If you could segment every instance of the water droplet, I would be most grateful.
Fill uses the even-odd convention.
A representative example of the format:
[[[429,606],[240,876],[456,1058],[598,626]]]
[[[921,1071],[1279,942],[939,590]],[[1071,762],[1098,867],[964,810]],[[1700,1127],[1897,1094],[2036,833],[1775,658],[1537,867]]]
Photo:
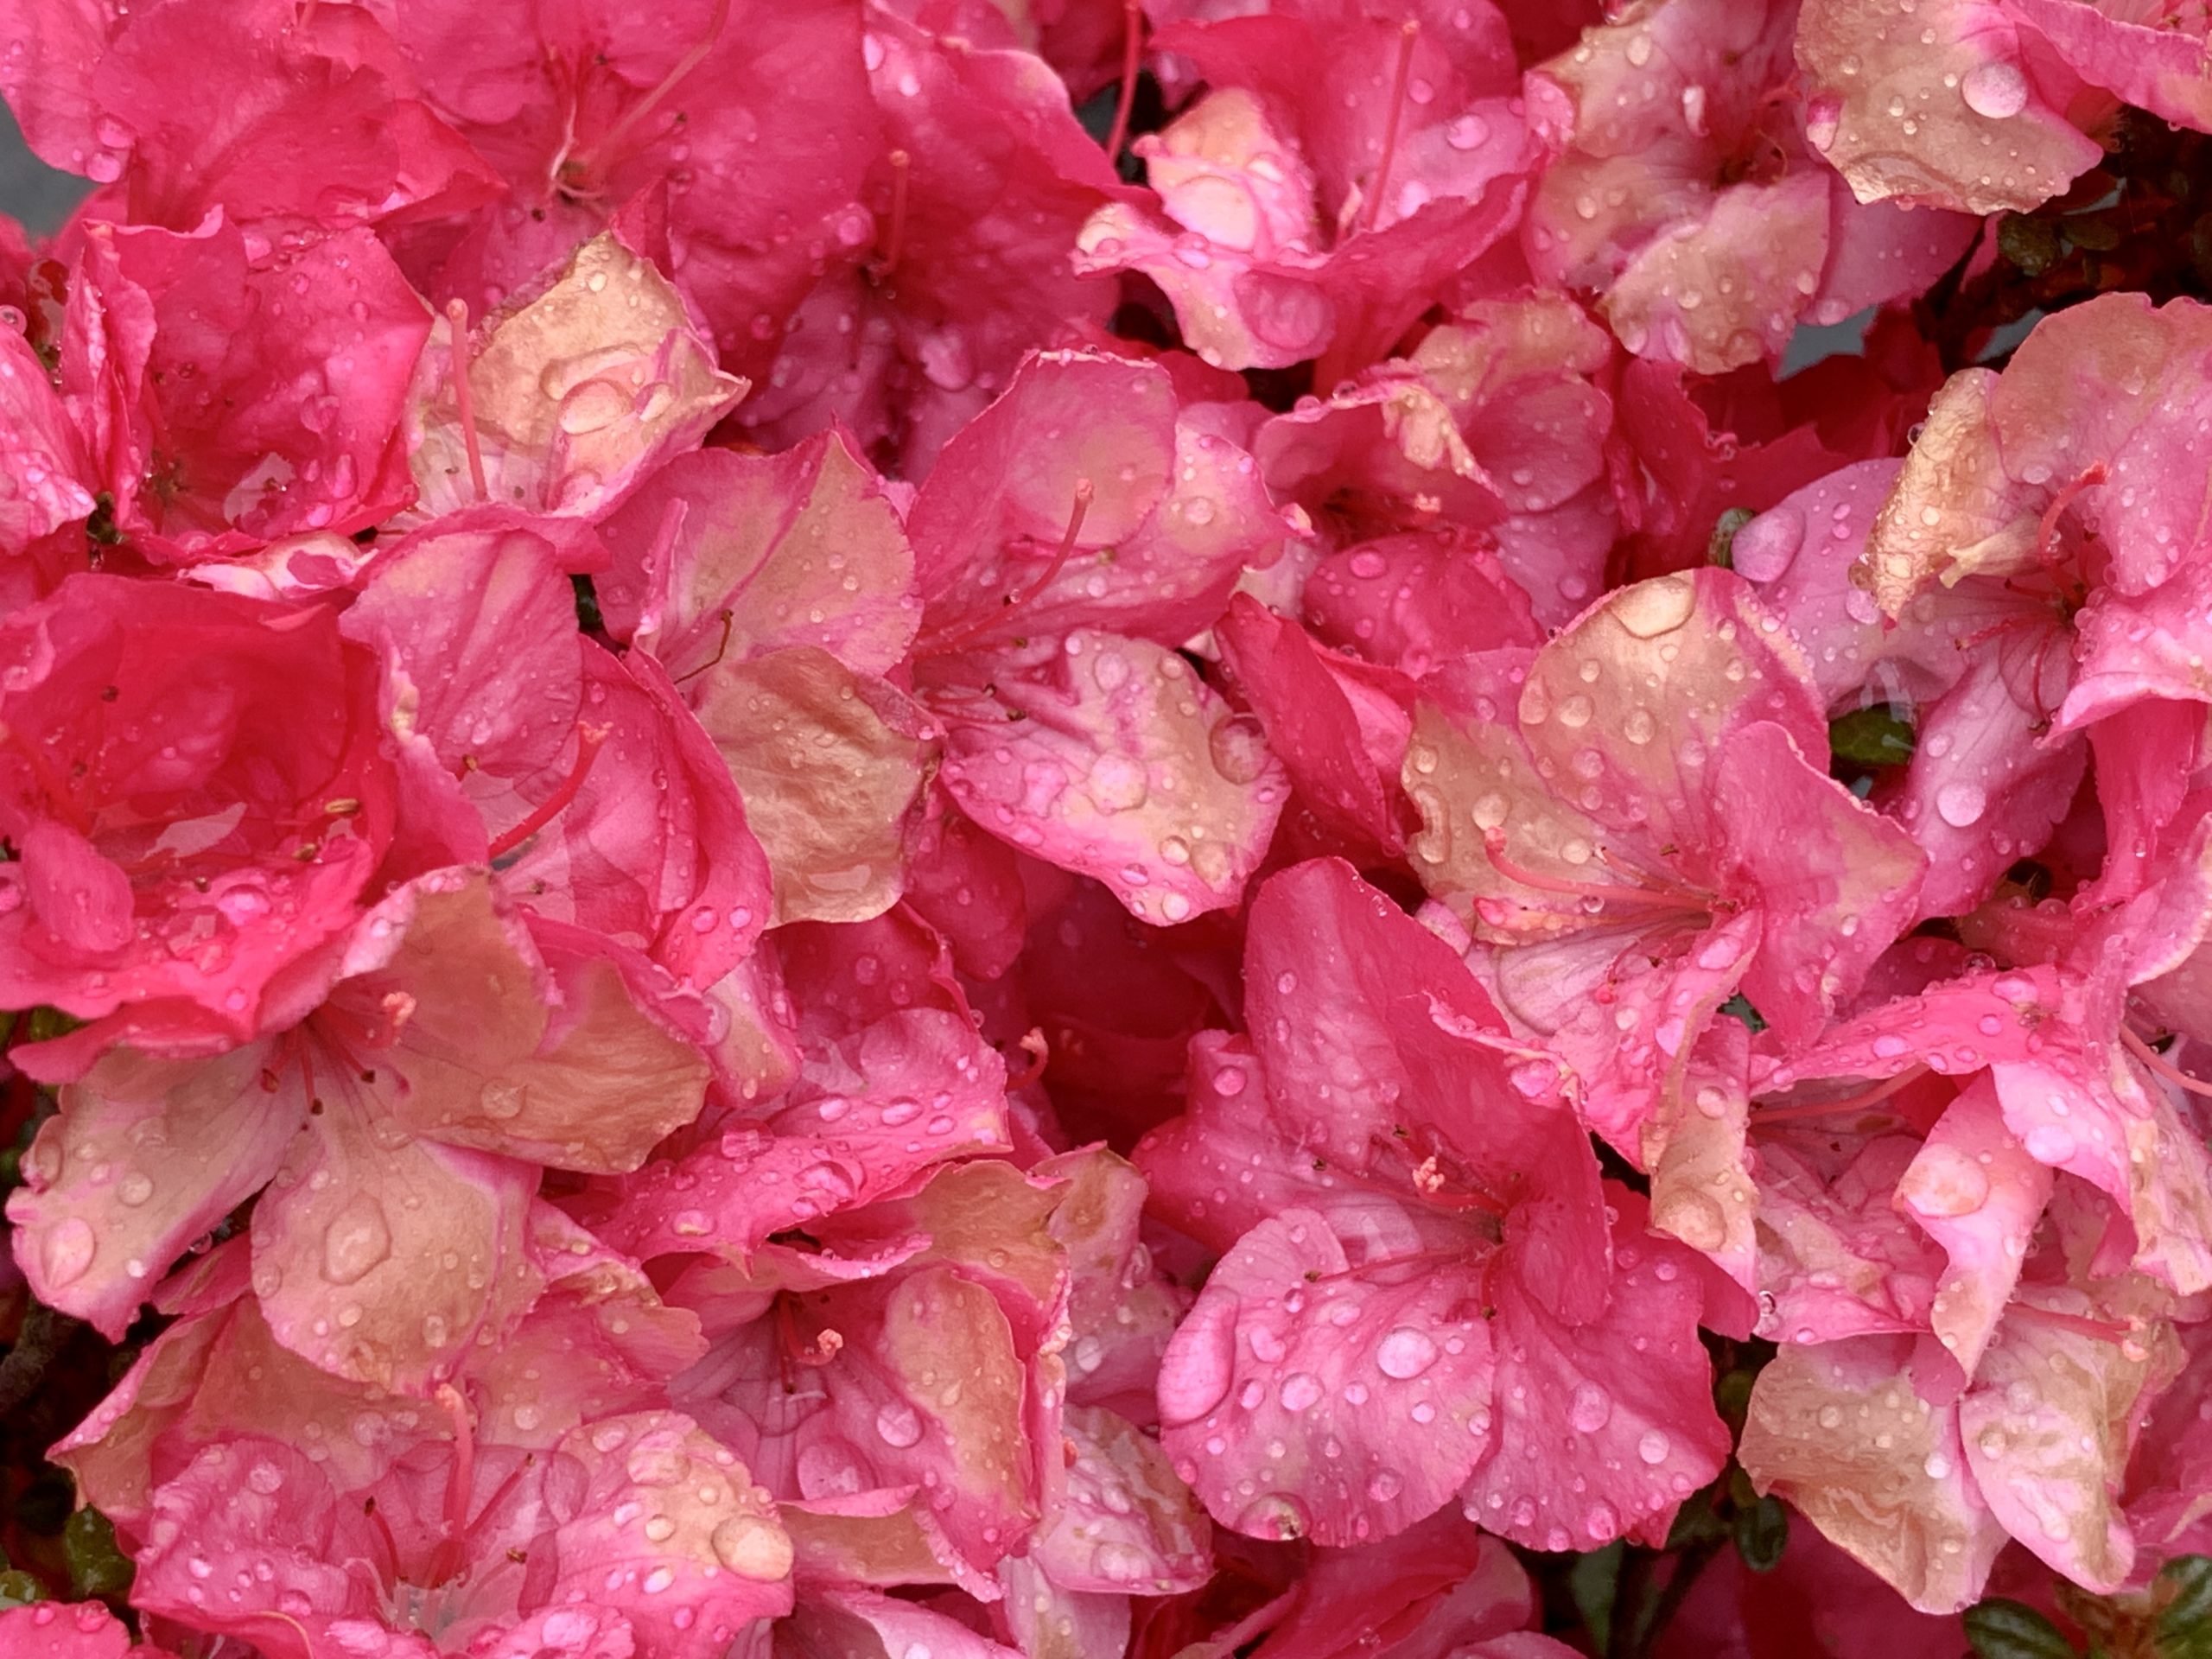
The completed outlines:
[[[765,1517],[741,1514],[721,1522],[710,1535],[710,1545],[716,1558],[727,1570],[756,1580],[775,1580],[787,1576],[793,1555],[791,1542],[781,1529]]]
[[[1957,781],[1943,785],[1936,793],[1936,804],[1938,813],[1948,825],[1961,829],[1970,827],[1982,817],[1986,806],[1986,794],[1980,786],[1968,782]]]
[[[1937,1217],[1954,1217],[1971,1214],[1983,1208],[1991,1192],[1988,1176],[1974,1159],[1955,1147],[1938,1144],[1925,1145],[1909,1166],[1898,1185],[1898,1196],[1921,1215]]]
[[[1376,1363],[1384,1375],[1398,1380],[1409,1380],[1426,1371],[1438,1358],[1437,1345],[1427,1334],[1412,1327],[1400,1326],[1383,1336],[1376,1349]]]
[[[919,1416],[911,1406],[901,1401],[893,1401],[881,1407],[876,1414],[875,1426],[879,1435],[887,1445],[899,1449],[912,1447],[922,1438],[923,1427]]]
[[[519,1115],[525,1103],[526,1089],[524,1085],[503,1079],[495,1078],[484,1084],[479,1096],[479,1106],[485,1116],[500,1121],[511,1120]]]
[[[1294,1413],[1305,1411],[1319,1401],[1324,1392],[1320,1382],[1309,1373],[1297,1372],[1287,1376],[1279,1390],[1279,1400],[1284,1408]]]
[[[329,1283],[342,1286],[357,1282],[389,1257],[392,1243],[384,1209],[373,1197],[358,1193],[347,1200],[324,1230],[322,1274]]]
[[[1990,61],[1977,66],[1964,75],[1960,88],[1964,103],[1977,114],[1991,119],[2005,119],[2021,113],[2028,99],[2029,89],[2024,75],[2018,67],[2006,61]]]
[[[1650,579],[1618,591],[1608,605],[1611,615],[1627,632],[1638,639],[1656,639],[1681,628],[1694,611],[1696,590],[1694,582],[1687,575],[1676,575]]]
[[[1603,1427],[1610,1419],[1612,1408],[1612,1400],[1605,1391],[1591,1383],[1585,1382],[1576,1387],[1571,1397],[1568,1414],[1569,1421],[1574,1428],[1584,1433],[1593,1433]]]

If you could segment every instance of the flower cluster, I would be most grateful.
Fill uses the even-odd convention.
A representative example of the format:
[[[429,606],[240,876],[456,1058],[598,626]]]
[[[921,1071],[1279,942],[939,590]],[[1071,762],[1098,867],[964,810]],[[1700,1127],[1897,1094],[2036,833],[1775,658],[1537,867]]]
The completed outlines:
[[[0,0],[0,86],[37,154],[95,188],[43,246],[0,223],[0,1008],[7,1009],[9,1405],[99,1372],[47,1452],[114,1544],[98,1574],[10,1522],[0,1652],[40,1659],[1304,1659],[1956,1653],[1965,1637],[2179,1656],[2211,1606],[2212,1052],[2212,224],[2190,206],[2212,77],[2200,0]],[[1863,346],[1802,367],[1806,332],[1856,319]]]

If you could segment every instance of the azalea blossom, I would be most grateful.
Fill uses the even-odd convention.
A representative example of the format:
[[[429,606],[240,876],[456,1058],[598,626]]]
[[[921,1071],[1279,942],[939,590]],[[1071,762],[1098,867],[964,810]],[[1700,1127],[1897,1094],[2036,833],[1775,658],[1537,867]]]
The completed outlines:
[[[0,0],[0,88],[31,151],[86,189],[50,236],[0,219],[0,1656],[43,1659],[1674,1659],[2197,1651],[2212,1635],[2212,385],[2202,189],[2212,129],[2202,0]]]

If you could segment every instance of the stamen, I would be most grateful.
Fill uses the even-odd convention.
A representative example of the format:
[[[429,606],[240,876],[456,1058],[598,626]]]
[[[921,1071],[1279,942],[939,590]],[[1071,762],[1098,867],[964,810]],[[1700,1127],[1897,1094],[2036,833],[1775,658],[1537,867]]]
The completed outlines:
[[[464,1396],[450,1383],[440,1383],[432,1396],[452,1421],[454,1436],[454,1454],[449,1471],[443,1518],[448,1535],[459,1535],[467,1525],[467,1500],[473,1490],[474,1453],[473,1418]]]
[[[444,308],[451,335],[451,373],[472,484],[478,503],[488,502],[489,493],[474,418],[469,368],[467,308],[464,301],[454,297]]]
[[[1930,1069],[1924,1064],[1916,1064],[1899,1074],[1866,1090],[1835,1100],[1778,1108],[1761,1108],[1752,1121],[1761,1126],[1792,1122],[1812,1120],[1865,1109],[1892,1096],[1915,1083]]]
[[[496,862],[526,842],[574,801],[594,766],[598,753],[612,730],[610,727],[581,725],[577,726],[578,752],[573,768],[555,791],[524,820],[493,840],[487,851],[487,862]]]
[[[891,200],[889,207],[889,226],[882,240],[880,256],[874,272],[878,282],[887,280],[897,271],[902,255],[908,211],[911,155],[902,148],[890,151],[886,159],[892,170]]]
[[[1399,48],[1380,161],[1373,181],[1373,191],[1364,208],[1363,230],[1374,231],[1381,212],[1397,145],[1408,88],[1414,48],[1421,27],[1417,19],[1408,19],[1402,25]]]
[[[2118,1321],[2096,1319],[2015,1300],[2005,1310],[2007,1317],[2024,1316],[2056,1327],[2088,1336],[2094,1339],[2117,1344],[2125,1342],[2134,1334],[2133,1327]]]
[[[1705,913],[1705,906],[1676,894],[1653,892],[1637,887],[1578,882],[1551,876],[1520,866],[1505,855],[1505,837],[1502,830],[1494,827],[1484,830],[1484,849],[1494,868],[1510,881],[1532,889],[1570,897],[1593,899],[1608,905],[1638,905],[1656,909]]]
[[[2056,569],[2058,563],[2056,537],[2063,515],[2078,496],[2087,489],[2104,482],[2107,474],[2102,462],[2095,463],[2060,490],[2045,510],[2039,521],[2036,550],[2039,562],[2048,568]]]
[[[2133,1031],[2123,1027],[2120,1033],[2122,1043],[2134,1056],[2155,1073],[2188,1092],[2202,1097],[2212,1098],[2212,1084],[2193,1077],[2181,1071],[2152,1048]]]
[[[725,608],[719,613],[722,626],[720,641],[713,655],[704,663],[674,679],[671,683],[681,685],[718,665],[727,653],[734,632],[734,613],[732,609]]]
[[[1142,19],[1141,0],[1124,0],[1124,33],[1120,86],[1116,110],[1105,149],[1109,163],[1116,162],[1126,141],[1130,123],[1140,63]]]
[[[918,654],[936,654],[954,649],[975,638],[1003,627],[1013,616],[1037,598],[1059,574],[1072,554],[1096,489],[1087,477],[1076,482],[1070,517],[1061,543],[1044,572],[1018,594],[1006,595],[1004,608],[995,614],[985,614],[929,639],[918,642]]]
[[[1009,1072],[1005,1087],[1009,1095],[1037,1081],[1046,1071],[1050,1057],[1049,1045],[1040,1027],[1033,1027],[1021,1037],[1017,1046],[1020,1052],[1030,1057],[1020,1072]]]
[[[363,1514],[372,1523],[384,1548],[387,1559],[386,1582],[395,1585],[401,1581],[404,1576],[397,1539],[372,1496],[363,1501]]]
[[[614,154],[619,143],[696,68],[714,48],[727,22],[730,0],[716,0],[705,33],[658,84],[611,126],[581,159],[573,163],[579,174],[588,181],[594,176],[599,160]]]

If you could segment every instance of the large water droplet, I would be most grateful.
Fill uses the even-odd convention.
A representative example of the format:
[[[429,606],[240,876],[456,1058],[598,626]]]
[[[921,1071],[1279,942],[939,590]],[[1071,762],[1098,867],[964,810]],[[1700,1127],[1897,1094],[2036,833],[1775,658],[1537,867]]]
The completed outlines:
[[[1604,1389],[1586,1382],[1573,1390],[1569,1405],[1568,1418],[1573,1427],[1583,1433],[1593,1433],[1603,1427],[1611,1416],[1612,1404],[1611,1397]]]
[[[781,1529],[766,1518],[751,1515],[736,1515],[716,1525],[709,1538],[714,1554],[725,1568],[743,1577],[761,1580],[780,1580],[788,1574],[792,1560],[792,1544]]]
[[[1952,1147],[1927,1144],[1914,1159],[1899,1183],[1898,1196],[1921,1215],[1937,1217],[1955,1217],[1974,1213],[1983,1207],[1991,1192],[1987,1174],[1971,1156]]]
[[[887,1445],[900,1449],[911,1447],[919,1441],[923,1431],[921,1421],[917,1412],[904,1401],[893,1401],[881,1407],[876,1414],[875,1424],[878,1433]]]
[[[357,1194],[348,1199],[324,1230],[322,1274],[327,1282],[340,1286],[356,1283],[391,1255],[391,1240],[386,1217],[377,1199],[365,1194]]]
[[[2024,75],[2016,65],[2003,61],[1992,61],[1977,66],[1963,77],[1960,91],[1965,104],[1976,113],[1990,119],[2005,119],[2019,114],[2027,102],[2029,89]]]
[[[59,1289],[84,1277],[97,1253],[97,1243],[92,1228],[82,1217],[70,1217],[59,1223],[47,1236],[41,1254],[49,1286]]]
[[[1936,792],[1936,804],[1938,813],[1946,823],[1955,828],[1967,829],[1980,820],[1986,807],[1986,792],[1980,786],[1970,782],[1958,781],[1943,785]]]
[[[1376,1364],[1387,1376],[1402,1381],[1417,1377],[1434,1363],[1438,1356],[1437,1345],[1428,1335],[1412,1327],[1400,1326],[1387,1333],[1377,1345]]]
[[[1144,804],[1149,793],[1147,770],[1141,761],[1116,753],[1101,755],[1091,768],[1084,789],[1100,810],[1109,815],[1133,810]]]

